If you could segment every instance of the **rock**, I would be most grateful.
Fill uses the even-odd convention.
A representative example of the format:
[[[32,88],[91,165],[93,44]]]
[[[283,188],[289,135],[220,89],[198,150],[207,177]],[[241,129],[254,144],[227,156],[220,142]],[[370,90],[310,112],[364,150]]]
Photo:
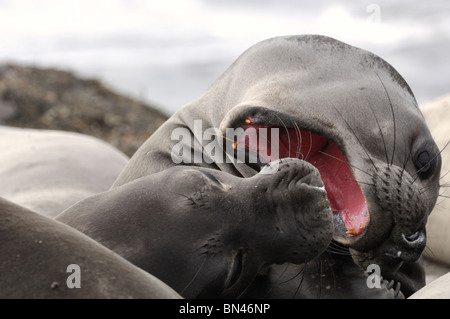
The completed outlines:
[[[58,70],[12,65],[0,65],[0,125],[4,125],[27,128],[51,129],[78,132],[97,137],[116,147],[129,156],[133,155],[136,150],[167,118],[165,114],[145,104],[117,94],[102,85],[99,81],[80,79],[68,72]]]

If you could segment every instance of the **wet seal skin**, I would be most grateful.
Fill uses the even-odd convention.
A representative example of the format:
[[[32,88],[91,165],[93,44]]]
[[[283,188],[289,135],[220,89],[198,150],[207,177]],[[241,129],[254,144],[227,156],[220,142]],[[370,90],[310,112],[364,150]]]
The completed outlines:
[[[248,183],[255,183],[265,164],[280,159],[291,158],[314,167],[320,175],[333,216],[333,243],[319,259],[329,254],[337,261],[332,268],[336,276],[343,276],[347,264],[334,255],[345,254],[351,257],[350,269],[363,273],[370,264],[378,264],[385,280],[401,286],[401,292],[406,298],[425,284],[423,270],[419,260],[426,243],[425,223],[438,198],[441,156],[408,85],[392,66],[376,55],[325,36],[301,35],[274,38],[260,42],[243,53],[231,66],[201,97],[182,108],[165,123],[139,148],[115,182],[109,193],[99,196],[109,200],[101,203],[88,199],[82,210],[69,209],[61,220],[74,226],[107,246],[111,236],[116,239],[109,247],[131,260],[134,255],[158,259],[170,257],[152,253],[143,237],[148,221],[154,220],[153,213],[140,217],[137,224],[135,210],[128,215],[133,224],[126,219],[114,222],[100,214],[97,224],[106,224],[104,230],[91,231],[92,220],[84,221],[83,217],[89,209],[104,211],[99,205],[104,205],[115,215],[122,215],[124,207],[116,200],[122,193],[134,198],[133,205],[139,205],[143,198],[133,195],[133,186],[155,178],[163,182],[156,186],[167,193],[167,202],[161,209],[160,218],[167,218],[167,236],[183,237],[190,247],[197,247],[200,235],[181,229],[171,215],[187,209],[177,202],[181,196],[196,206],[203,193],[198,190],[206,185],[191,182],[206,169],[215,179],[204,177],[207,186],[216,187],[215,191],[208,192],[207,206],[218,221],[213,230],[222,233],[231,223],[222,221],[225,212],[255,215],[261,204],[251,198],[259,192],[255,190],[237,193],[231,204],[226,201],[220,184],[233,185],[230,181],[237,177]],[[204,128],[218,128],[212,136],[219,145],[214,156],[202,161],[174,161],[174,149],[181,142],[171,135],[176,129],[183,128],[193,133],[194,139],[185,143],[189,155],[205,154],[211,140],[199,139],[194,123],[200,119]],[[185,285],[191,286],[205,278],[220,278],[212,284],[212,290],[224,291],[223,276],[237,277],[221,269],[230,267],[224,259],[213,259],[224,261],[219,265],[208,267],[210,276],[187,273],[192,283],[180,277],[169,281],[182,296]],[[252,266],[289,260],[292,249],[286,248],[281,259],[272,259],[271,246],[259,245],[257,255],[264,263],[253,262]],[[297,196],[274,196],[276,207],[298,207],[303,217],[303,186]],[[233,228],[245,233],[254,225],[245,224],[246,219],[234,219]],[[265,139],[278,146],[278,153],[263,152],[261,141]],[[231,160],[240,152],[260,158],[257,162]],[[229,128],[240,129],[245,134],[229,140],[226,133]],[[242,263],[243,252],[231,266],[245,272]],[[347,296],[360,296],[362,288],[352,287]],[[277,223],[263,218],[266,227],[277,230]],[[180,249],[176,248],[169,266],[176,263]],[[236,240],[228,237],[220,242],[236,246]],[[257,276],[269,275],[271,268],[264,266],[265,272],[257,271]],[[315,250],[320,255],[323,242],[319,241]],[[193,269],[199,272],[202,266],[193,261]],[[249,131],[257,132],[253,138],[244,136]],[[256,247],[244,240],[240,244],[246,247]],[[171,187],[184,190],[181,194],[171,191]],[[162,192],[149,187],[148,193]],[[210,230],[199,230],[210,237]],[[311,226],[310,235],[318,231]],[[120,242],[134,241],[132,246]],[[295,264],[307,263],[296,259]],[[306,218],[300,225],[309,224]],[[172,180],[176,170],[177,181]],[[186,220],[187,225],[192,226],[192,221]]]

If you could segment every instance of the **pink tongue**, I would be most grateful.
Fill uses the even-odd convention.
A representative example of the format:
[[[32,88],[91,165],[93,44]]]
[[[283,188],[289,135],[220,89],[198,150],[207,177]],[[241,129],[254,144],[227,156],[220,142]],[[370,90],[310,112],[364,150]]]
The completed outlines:
[[[237,141],[237,148],[248,148],[259,153],[260,155],[265,154],[266,159],[270,161],[287,157],[303,159],[315,166],[320,172],[328,197],[333,212],[339,212],[347,230],[347,234],[350,236],[360,235],[368,222],[369,216],[367,204],[361,190],[350,169],[346,158],[342,153],[334,142],[322,136],[306,131],[302,131],[292,128],[279,127],[279,156],[270,153],[270,143],[267,143],[268,152],[261,152],[263,151],[255,137],[246,139],[245,144],[243,139]],[[246,129],[253,127],[257,129],[262,128],[268,128],[264,132],[264,138],[272,142],[270,136],[270,126],[256,125],[249,125],[244,128]],[[263,136],[258,136],[259,140]]]

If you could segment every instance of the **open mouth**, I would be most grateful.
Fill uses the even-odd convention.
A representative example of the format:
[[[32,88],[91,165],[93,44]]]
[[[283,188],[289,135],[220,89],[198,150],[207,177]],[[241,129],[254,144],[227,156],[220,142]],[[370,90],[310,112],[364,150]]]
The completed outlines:
[[[235,143],[235,149],[243,149],[257,153],[260,158],[267,162],[289,157],[307,161],[318,169],[321,175],[334,216],[335,228],[339,235],[344,232],[347,236],[357,236],[363,233],[369,219],[369,214],[367,204],[360,187],[354,177],[347,159],[334,141],[318,134],[295,127],[274,126],[257,123],[249,116],[245,121],[244,134],[239,137]],[[272,152],[272,143],[278,143],[278,152]],[[278,129],[277,137],[272,129]]]

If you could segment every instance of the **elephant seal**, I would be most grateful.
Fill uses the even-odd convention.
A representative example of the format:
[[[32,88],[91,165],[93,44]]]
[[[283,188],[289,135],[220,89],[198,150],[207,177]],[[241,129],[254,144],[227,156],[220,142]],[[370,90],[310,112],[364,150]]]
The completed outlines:
[[[74,133],[58,131],[16,128],[0,126],[0,146],[2,150],[0,154],[0,196],[38,213],[51,217],[55,216],[76,202],[91,195],[107,190],[112,184],[126,164],[128,159],[124,154],[98,139],[85,135]]]
[[[75,229],[47,217],[38,214],[4,199],[0,198],[0,252],[3,257],[0,263],[0,298],[26,299],[71,298],[181,298],[178,294],[160,280],[145,272]],[[68,277],[75,275],[78,270],[79,280]]]
[[[380,266],[384,279],[399,281],[405,298],[424,285],[425,279],[418,260],[426,244],[425,224],[438,196],[441,156],[421,113],[410,87],[392,66],[376,55],[325,36],[304,35],[273,38],[260,42],[243,53],[231,66],[201,97],[182,108],[160,127],[135,153],[113,185],[112,190],[119,189],[136,180],[162,172],[169,178],[169,168],[177,166],[190,171],[206,168],[245,178],[255,176],[269,162],[282,158],[294,158],[311,164],[317,168],[321,176],[333,214],[334,226],[333,241],[346,247],[346,252],[364,272],[372,263]],[[238,211],[248,200],[248,194],[242,193],[235,200],[233,208]],[[278,204],[288,205],[295,200],[289,196]],[[178,183],[191,184],[188,176]],[[219,208],[224,202],[220,200],[213,208]],[[168,192],[170,187],[161,184]],[[98,237],[107,235],[99,232]],[[218,216],[223,210],[217,209]]]
[[[57,216],[57,220],[77,229],[146,271],[161,279],[185,298],[236,298],[242,296],[258,275],[265,272],[271,265],[285,262],[304,263],[320,255],[330,243],[333,231],[332,215],[319,172],[312,164],[296,159],[284,159],[276,162],[278,171],[267,175],[268,167],[250,178],[243,178],[213,169],[176,166],[150,176],[146,176],[106,192],[92,196],[76,204]],[[244,193],[247,200],[241,201]]]

